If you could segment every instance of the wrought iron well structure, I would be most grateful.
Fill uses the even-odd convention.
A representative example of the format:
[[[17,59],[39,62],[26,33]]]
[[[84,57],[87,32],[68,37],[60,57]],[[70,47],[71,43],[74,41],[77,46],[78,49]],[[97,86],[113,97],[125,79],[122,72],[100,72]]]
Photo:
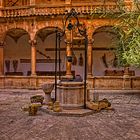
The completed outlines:
[[[85,57],[84,68],[84,108],[86,108],[86,102],[87,86],[87,48],[88,40],[86,28],[84,25],[85,24],[81,24],[78,18],[78,14],[75,10],[75,9],[72,8],[70,11],[71,12],[66,12],[65,16],[64,14],[63,23],[63,30],[64,31],[60,32],[57,27],[56,30],[56,41],[55,46],[56,44],[55,49],[55,102],[57,99],[56,100],[57,94],[57,59],[59,58],[59,80],[60,78],[60,70],[61,72],[60,63],[60,43],[61,39],[65,34],[67,28],[70,31],[74,29],[72,28],[76,28],[77,29],[79,34],[83,37],[84,37],[84,53]],[[67,61],[70,62],[72,61],[72,56],[67,56]],[[75,25],[74,23],[73,25],[71,21],[72,19],[76,21]],[[68,22],[70,23],[67,23]],[[59,56],[58,55],[59,53]]]

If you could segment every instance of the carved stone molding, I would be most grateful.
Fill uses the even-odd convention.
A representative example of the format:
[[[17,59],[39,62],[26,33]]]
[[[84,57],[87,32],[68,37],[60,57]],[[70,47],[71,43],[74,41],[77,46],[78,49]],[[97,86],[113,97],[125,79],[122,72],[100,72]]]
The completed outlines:
[[[3,48],[5,46],[5,42],[1,41],[0,42],[0,48]]]
[[[37,43],[37,41],[35,40],[29,40],[29,45],[30,43],[31,47],[35,47],[35,46]]]
[[[89,14],[93,12],[94,11],[96,12],[102,12],[102,7],[101,9],[101,11],[99,9],[99,7],[101,7],[103,6],[101,2],[97,1],[94,1],[94,4],[92,1],[84,2],[86,3],[79,1],[78,4],[79,2],[78,6],[76,1],[76,3],[71,1],[72,0],[66,0],[62,7],[62,3],[64,2],[57,1],[51,0],[53,1],[44,1],[44,4],[42,4],[47,6],[40,6],[41,1],[30,0],[30,2],[28,2],[20,4],[20,1],[17,1],[17,8],[11,8],[11,6],[9,10],[8,8],[2,10],[2,13],[3,17],[15,17],[32,15],[33,14],[37,16],[39,15],[44,16],[53,15],[60,15],[65,14],[66,10],[69,11],[71,8],[71,3],[73,3],[73,5],[77,12],[81,14]],[[106,11],[119,12],[120,10],[118,7],[118,6],[115,1],[110,1],[108,0],[105,4],[104,8]],[[132,10],[133,8],[133,2],[127,2],[126,0],[125,5],[126,9],[128,10]],[[28,6],[26,7],[22,6],[25,5],[29,5],[28,4],[30,5],[30,9]],[[55,4],[56,6],[56,2],[58,6],[54,7]],[[0,2],[0,6],[2,5]],[[79,3],[81,2],[82,4]],[[49,4],[49,8],[48,6]],[[0,1],[1,2],[2,0]],[[48,2],[50,3],[47,3]],[[98,10],[95,10],[96,9]]]
[[[51,28],[47,27],[39,30],[38,31],[36,35],[37,36],[44,42],[47,37],[52,34],[56,32],[56,28]]]
[[[11,30],[10,28],[6,34],[7,35],[14,39],[15,42],[17,42],[20,37],[24,35],[25,35],[29,34],[24,30],[21,28],[15,28],[17,29],[13,28]]]
[[[3,0],[1,0],[0,3],[0,8],[4,7],[3,6]]]
[[[93,44],[94,43],[94,39],[88,39],[88,44]]]
[[[66,44],[72,44],[71,40],[66,39],[64,40]]]

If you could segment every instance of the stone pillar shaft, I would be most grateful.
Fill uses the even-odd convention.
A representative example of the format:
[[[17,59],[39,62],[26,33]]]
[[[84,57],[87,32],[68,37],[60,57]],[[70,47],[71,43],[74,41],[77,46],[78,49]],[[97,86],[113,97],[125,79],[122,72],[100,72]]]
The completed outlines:
[[[72,76],[71,69],[71,62],[68,62],[68,60],[66,60],[66,76]],[[72,44],[69,42],[67,42],[66,51],[66,56],[72,56],[71,47]]]
[[[0,75],[4,75],[4,49],[3,44],[0,44]]]
[[[31,46],[31,76],[35,76],[36,74],[36,49],[35,44],[36,44],[35,40],[31,41],[30,40]]]
[[[35,0],[30,0],[30,5],[35,5]]]
[[[65,4],[71,4],[71,0],[65,0]]]
[[[94,87],[93,76],[93,52],[92,47],[93,49],[93,42],[92,35],[91,31],[92,31],[91,29],[89,33],[88,31],[88,39],[87,54],[87,61],[88,63],[87,68],[87,72],[88,84],[88,88],[93,88]]]
[[[93,75],[93,53],[92,49],[93,45],[93,37],[92,39],[93,35],[92,37],[94,30],[92,26],[91,21],[88,21],[89,28],[87,29],[88,41],[87,55],[88,57],[88,77],[92,77]]]
[[[66,64],[66,77],[68,78],[72,78],[71,67],[72,63],[71,65],[71,62],[68,62],[68,57],[71,56],[72,58],[72,49],[71,51],[72,45],[73,36],[72,29],[71,31],[67,31],[66,34],[67,38],[66,43],[66,57],[67,55]]]
[[[92,70],[93,68],[92,69],[93,65],[93,53],[92,48],[93,44],[92,46],[92,40],[88,40],[88,49],[87,53],[88,57],[88,76],[92,76],[93,74]]]
[[[3,0],[0,0],[0,16],[2,16],[2,12],[1,9],[2,9],[4,5],[3,4]]]
[[[1,0],[0,3],[0,8],[4,7],[3,6],[3,0]]]

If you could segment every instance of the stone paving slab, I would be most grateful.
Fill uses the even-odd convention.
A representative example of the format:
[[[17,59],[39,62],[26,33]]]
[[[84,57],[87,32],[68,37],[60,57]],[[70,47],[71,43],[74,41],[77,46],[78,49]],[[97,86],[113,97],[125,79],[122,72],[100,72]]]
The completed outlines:
[[[88,109],[77,109],[71,110],[73,109],[69,110],[71,109],[68,110],[64,109],[60,112],[54,112],[53,110],[49,110],[48,111],[47,106],[43,106],[40,110],[47,113],[51,115],[62,116],[66,116],[77,117],[81,117],[93,114],[94,112],[95,114],[95,111]]]
[[[111,92],[100,92],[99,99],[106,98],[112,103],[112,107],[116,110],[114,111],[102,111],[98,113],[94,113],[90,115],[82,117],[77,117],[57,116],[51,115],[41,111],[38,111],[37,116],[28,116],[28,112],[23,112],[21,108],[25,105],[28,104],[32,95],[40,94],[44,96],[44,93],[40,90],[8,90],[8,89],[4,91],[0,90],[0,140],[140,140],[140,94],[138,93],[129,92],[129,94],[124,92],[117,93]]]

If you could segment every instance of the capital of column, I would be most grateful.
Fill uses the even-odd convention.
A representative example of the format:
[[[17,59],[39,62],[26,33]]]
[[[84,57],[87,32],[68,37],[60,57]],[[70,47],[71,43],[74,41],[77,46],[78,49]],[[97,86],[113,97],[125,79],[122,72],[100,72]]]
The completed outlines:
[[[95,39],[88,39],[88,44],[93,44],[94,40]]]
[[[35,5],[35,0],[30,0],[30,5]]]
[[[29,44],[32,46],[35,46],[37,43],[37,41],[35,40],[29,40]]]
[[[66,39],[63,41],[67,44],[70,44],[71,46],[72,42],[73,41]]]
[[[65,4],[71,4],[71,0],[65,0]]]
[[[93,34],[94,30],[95,30],[93,26],[89,25],[89,27],[87,29],[87,34],[88,40],[91,40],[93,38]]]
[[[0,41],[0,48],[3,48],[5,44],[3,41]]]

